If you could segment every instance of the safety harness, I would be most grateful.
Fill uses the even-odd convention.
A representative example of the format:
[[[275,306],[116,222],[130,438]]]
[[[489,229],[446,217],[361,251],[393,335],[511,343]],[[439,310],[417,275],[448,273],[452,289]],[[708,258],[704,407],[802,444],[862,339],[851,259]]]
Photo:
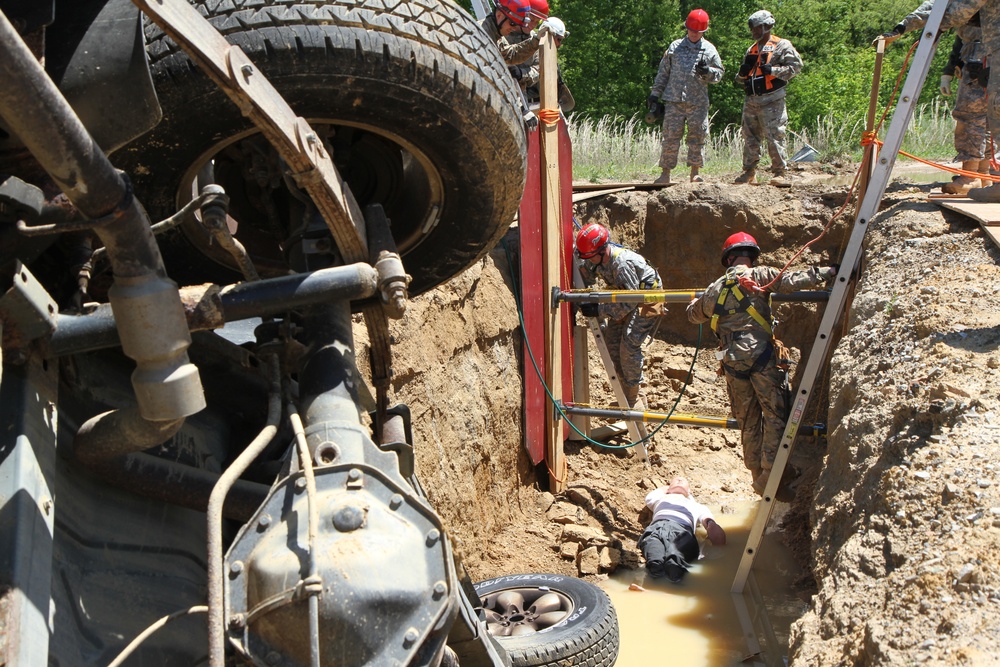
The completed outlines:
[[[774,341],[772,328],[770,324],[753,305],[747,291],[760,291],[759,285],[750,277],[743,275],[736,275],[731,268],[726,275],[726,280],[716,302],[710,325],[714,333],[718,334],[718,319],[724,315],[728,316],[741,312],[745,312],[753,318],[771,338],[767,348],[759,355],[750,369],[746,372],[733,369],[720,362],[725,372],[739,379],[749,380],[751,374],[763,370],[769,361],[774,349]],[[736,308],[726,308],[725,304],[731,293],[736,301]],[[734,337],[741,332],[734,332]]]

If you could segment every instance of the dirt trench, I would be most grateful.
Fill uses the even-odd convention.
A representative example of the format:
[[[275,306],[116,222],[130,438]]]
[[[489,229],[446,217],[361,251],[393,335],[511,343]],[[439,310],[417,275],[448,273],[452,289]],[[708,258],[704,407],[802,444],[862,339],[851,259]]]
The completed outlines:
[[[857,293],[821,391],[815,391],[807,419],[829,424],[827,443],[799,436],[791,463],[809,472],[778,530],[800,557],[809,575],[797,583],[811,607],[794,626],[788,654],[792,665],[997,664],[1000,611],[999,571],[1000,381],[994,379],[1000,363],[1000,254],[972,223],[926,202],[927,187],[892,184],[871,229]],[[610,450],[568,443],[568,491],[556,498],[544,490],[546,473],[532,467],[521,445],[521,374],[524,367],[514,286],[516,279],[516,227],[484,260],[446,286],[415,299],[405,320],[393,324],[394,400],[411,406],[419,478],[448,528],[473,579],[525,572],[554,572],[599,580],[615,569],[642,567],[636,548],[643,498],[650,487],[679,472],[689,475],[698,498],[723,510],[754,498],[742,462],[738,433],[704,428],[666,428],[656,435],[648,468],[628,449]],[[718,258],[722,242],[742,219],[763,248],[762,261],[779,267],[820,232],[846,198],[846,188],[682,185],[650,193],[621,193],[575,205],[579,222],[601,221],[612,229],[613,239],[638,250],[659,268],[667,288],[703,287],[721,272]],[[652,409],[667,411],[677,398],[693,359],[698,333],[675,305],[663,320],[647,352],[646,393]],[[715,376],[712,334],[705,333],[678,411],[726,415],[725,382]],[[777,334],[800,355],[810,350],[823,304],[779,304]],[[793,267],[838,260],[850,228],[840,219],[796,261]],[[595,351],[590,347],[592,402],[610,404],[610,392]],[[360,361],[365,359],[363,326],[358,328]]]

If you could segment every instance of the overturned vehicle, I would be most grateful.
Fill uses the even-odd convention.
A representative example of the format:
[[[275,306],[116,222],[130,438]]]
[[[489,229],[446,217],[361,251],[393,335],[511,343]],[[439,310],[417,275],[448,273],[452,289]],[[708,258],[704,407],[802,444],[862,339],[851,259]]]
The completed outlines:
[[[486,612],[415,476],[408,412],[386,401],[392,359],[386,320],[403,316],[408,299],[462,272],[495,244],[514,214],[525,179],[525,136],[515,88],[502,61],[468,13],[447,1],[387,3],[370,0],[0,0],[0,319],[3,361],[0,387],[0,664],[21,665],[496,665],[526,663],[524,646],[508,652],[487,630],[487,616],[550,641],[581,615],[580,594],[551,583],[513,591],[504,610]],[[372,340],[372,398],[355,365],[351,322],[361,312]],[[608,654],[613,613],[605,608],[599,645]],[[531,627],[511,612],[533,599]]]

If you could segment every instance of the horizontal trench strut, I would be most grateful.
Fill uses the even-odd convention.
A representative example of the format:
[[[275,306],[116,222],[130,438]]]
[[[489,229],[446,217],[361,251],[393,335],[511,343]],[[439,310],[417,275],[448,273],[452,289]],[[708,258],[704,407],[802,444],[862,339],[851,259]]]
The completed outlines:
[[[578,406],[572,403],[565,403],[561,405],[562,411],[569,415],[578,415],[626,421],[657,422],[665,422],[678,425],[721,428],[738,430],[739,426],[734,418],[730,417],[707,416],[682,413],[674,413],[668,414],[653,412],[633,410],[598,408]],[[814,436],[826,434],[826,424],[817,423],[811,426],[806,425],[800,426],[799,433],[805,435],[811,434]]]
[[[602,291],[582,290],[561,291],[553,289],[553,308],[557,307],[559,302],[583,304],[598,303],[637,303],[641,304],[662,302],[667,303],[686,303],[703,295],[704,290],[606,290]],[[788,293],[774,293],[770,295],[772,300],[778,302],[826,302],[829,298],[829,292],[822,290],[805,290]]]

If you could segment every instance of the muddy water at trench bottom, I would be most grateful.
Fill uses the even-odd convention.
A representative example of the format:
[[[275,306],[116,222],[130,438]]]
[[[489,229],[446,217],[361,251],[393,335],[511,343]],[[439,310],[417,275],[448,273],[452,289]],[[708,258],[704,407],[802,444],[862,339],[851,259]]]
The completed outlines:
[[[718,507],[709,507],[727,534],[727,544],[718,548],[705,540],[704,529],[698,530],[704,557],[692,567],[680,584],[649,577],[644,568],[618,571],[600,585],[613,600],[619,621],[621,645],[616,667],[715,667],[745,665],[774,667],[786,664],[789,628],[807,609],[806,595],[792,591],[791,585],[804,573],[787,548],[772,534],[765,535],[743,596],[734,596],[730,592],[757,508],[756,502],[734,506],[735,512],[723,514]],[[778,522],[779,504],[769,524],[772,530]],[[645,591],[630,591],[629,586],[634,583],[643,587]]]

